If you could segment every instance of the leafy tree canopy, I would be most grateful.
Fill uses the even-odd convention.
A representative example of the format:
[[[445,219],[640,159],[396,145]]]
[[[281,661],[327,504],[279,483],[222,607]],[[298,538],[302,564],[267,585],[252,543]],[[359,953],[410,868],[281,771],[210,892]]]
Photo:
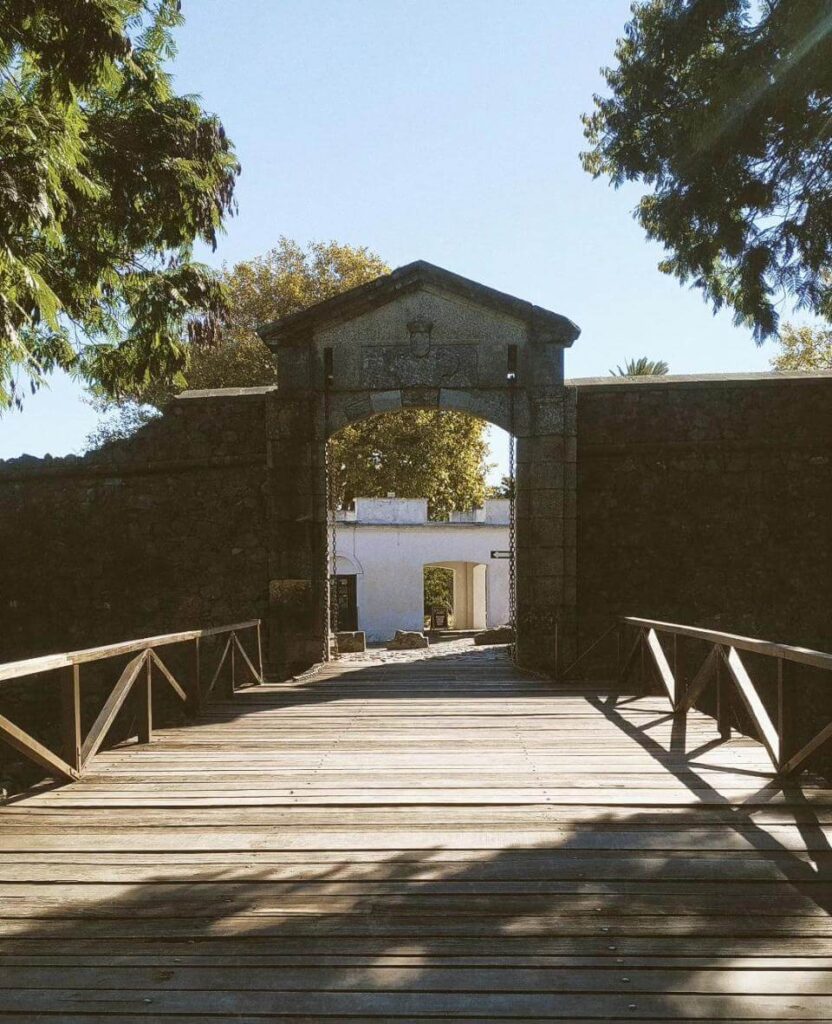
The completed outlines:
[[[342,507],[358,496],[383,497],[390,493],[403,498],[427,497],[429,517],[445,519],[451,511],[481,506],[486,496],[486,477],[489,451],[483,421],[463,413],[430,411],[414,409],[379,415],[342,429],[330,442],[330,462],[336,499]]]
[[[779,371],[797,371],[832,370],[832,330],[786,324],[781,332],[779,340],[780,351],[771,361],[772,366]]]
[[[646,357],[641,357],[628,360],[623,368],[618,365],[615,370],[610,370],[610,374],[614,376],[628,377],[643,376],[647,375],[652,376],[659,376],[666,375],[669,371],[669,366],[664,360],[652,360]]]
[[[185,341],[209,338],[223,307],[223,293],[215,274],[192,260],[192,245],[197,238],[214,246],[224,217],[233,211],[233,190],[239,167],[219,120],[205,113],[193,97],[176,95],[163,65],[174,55],[171,31],[182,20],[176,0],[0,0],[0,408],[21,404],[21,381],[35,389],[56,366],[82,377],[108,395],[126,394],[153,381],[175,382],[185,363]]]
[[[602,71],[611,95],[594,97],[595,111],[582,119],[591,149],[582,155],[583,167],[596,177],[607,174],[615,186],[638,179],[653,188],[638,204],[636,215],[649,237],[662,242],[670,254],[659,269],[698,286],[715,307],[733,306],[736,322],[751,325],[758,344],[778,330],[777,302],[787,294],[796,305],[832,320],[832,282],[822,274],[832,263],[832,2],[826,0],[647,0],[633,5],[633,15],[615,49],[616,66]]]
[[[454,609],[453,591],[454,587],[454,570],[445,567],[428,565],[424,569],[424,615],[428,616],[436,609],[442,610],[450,615]]]
[[[225,269],[221,275],[228,301],[218,341],[208,347],[197,342],[186,346],[186,366],[177,385],[151,383],[134,391],[130,401],[118,404],[115,417],[89,439],[94,444],[131,433],[147,414],[136,410],[136,402],[160,409],[181,387],[208,388],[252,386],[277,382],[277,370],[271,354],[254,330],[259,325],[280,318],[386,273],[389,269],[380,257],[366,249],[333,242],[314,242],[304,247],[285,237],[264,256]],[[367,420],[344,429],[332,440],[330,457],[336,498],[342,507],[358,496],[383,497],[392,492],[401,497],[428,497],[430,514],[440,518],[454,509],[474,507],[484,501],[488,451],[484,422],[464,414],[408,410]]]
[[[192,388],[247,386],[276,382],[276,367],[271,354],[256,333],[257,327],[296,312],[341,292],[372,280],[390,271],[383,260],[366,248],[331,242],[311,242],[304,248],[294,241],[281,236],[277,245],[265,255],[224,269],[222,277],[228,296],[228,305],[219,342],[212,346],[194,346],[186,375],[188,386]]]

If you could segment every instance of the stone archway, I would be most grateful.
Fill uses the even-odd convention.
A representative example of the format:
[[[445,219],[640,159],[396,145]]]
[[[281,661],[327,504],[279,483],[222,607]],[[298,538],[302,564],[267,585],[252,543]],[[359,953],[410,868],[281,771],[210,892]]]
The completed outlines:
[[[465,411],[517,434],[517,592],[518,662],[527,667],[550,672],[570,654],[574,639],[575,573],[575,400],[563,386],[563,350],[579,336],[579,328],[565,317],[420,261],[263,328],[259,333],[278,360],[279,388],[268,396],[267,420],[270,514],[270,647],[277,671],[290,674],[326,656],[328,593],[325,451],[327,438],[348,424],[376,414],[414,407]]]

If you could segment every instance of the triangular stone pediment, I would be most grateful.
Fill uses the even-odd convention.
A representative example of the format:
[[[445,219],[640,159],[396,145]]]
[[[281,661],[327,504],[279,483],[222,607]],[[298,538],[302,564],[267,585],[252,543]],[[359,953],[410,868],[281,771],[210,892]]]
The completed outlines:
[[[579,335],[580,329],[566,317],[423,261],[417,261],[293,315],[263,326],[257,331],[273,352],[285,344],[295,344],[347,323],[354,322],[363,335],[393,320],[407,324],[440,311],[449,317],[447,322],[432,321],[434,329],[449,331],[454,321],[463,329],[481,335],[503,327],[510,322],[523,326],[524,338],[531,336],[542,342],[569,346]],[[394,312],[379,313],[390,306],[396,307]]]

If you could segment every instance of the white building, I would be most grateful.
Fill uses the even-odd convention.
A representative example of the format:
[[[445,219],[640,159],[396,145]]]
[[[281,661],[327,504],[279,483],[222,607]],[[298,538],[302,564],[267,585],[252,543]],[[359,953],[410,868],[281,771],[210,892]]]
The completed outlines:
[[[505,624],[509,618],[509,560],[490,557],[493,551],[506,551],[509,546],[509,499],[488,499],[484,508],[452,515],[451,521],[430,521],[427,512],[427,499],[357,498],[354,509],[336,512],[336,558],[339,600],[339,630],[363,629],[370,641],[388,641],[397,629],[416,630],[424,629],[424,568],[437,565],[454,571],[453,629],[478,629]]]

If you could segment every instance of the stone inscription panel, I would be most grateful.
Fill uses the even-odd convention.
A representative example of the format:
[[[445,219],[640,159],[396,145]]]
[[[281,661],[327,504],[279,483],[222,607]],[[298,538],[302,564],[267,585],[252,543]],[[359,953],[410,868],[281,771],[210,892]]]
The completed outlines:
[[[425,355],[417,355],[409,345],[366,346],[362,348],[362,386],[371,389],[382,389],[425,386],[466,387],[476,387],[478,374],[476,345],[433,345]]]

